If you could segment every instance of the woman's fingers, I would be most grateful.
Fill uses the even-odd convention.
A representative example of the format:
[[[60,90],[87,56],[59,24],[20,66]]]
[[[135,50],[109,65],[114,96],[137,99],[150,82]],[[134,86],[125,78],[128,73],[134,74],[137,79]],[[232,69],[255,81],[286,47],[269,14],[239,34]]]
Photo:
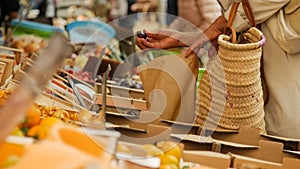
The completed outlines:
[[[155,39],[151,39],[151,40],[150,42],[147,38],[147,40],[143,38],[136,38],[136,43],[139,48],[143,50],[144,49],[155,48],[159,48],[160,46],[159,42],[154,40]]]
[[[150,48],[146,46],[143,41],[146,39],[140,38],[136,38],[136,43],[139,48],[143,50],[144,49]]]
[[[143,44],[143,45],[147,46],[149,48],[156,48],[155,44],[156,42],[155,41],[151,41],[151,42],[148,40],[143,39],[141,40]]]

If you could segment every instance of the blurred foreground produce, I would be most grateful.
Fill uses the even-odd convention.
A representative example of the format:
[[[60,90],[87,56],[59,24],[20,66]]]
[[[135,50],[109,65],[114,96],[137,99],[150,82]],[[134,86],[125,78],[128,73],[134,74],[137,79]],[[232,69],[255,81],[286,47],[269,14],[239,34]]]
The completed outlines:
[[[160,160],[160,168],[158,169],[180,169],[180,161],[182,157],[182,151],[178,143],[170,141],[161,141],[154,144],[145,144],[140,146],[140,148],[144,150],[146,153],[147,157],[158,157]],[[117,152],[120,153],[131,153],[130,149],[126,145],[120,144],[118,147]]]
[[[68,43],[65,37],[59,34],[55,34],[50,40],[46,48],[42,51],[40,56],[35,63],[29,70],[27,76],[25,76],[20,80],[22,85],[18,86],[14,91],[12,95],[7,100],[6,104],[1,107],[0,122],[1,126],[0,139],[0,144],[4,141],[6,137],[23,118],[26,114],[26,111],[30,108],[34,101],[37,96],[41,93],[43,88],[48,82],[50,78],[60,65],[63,61],[65,57],[70,56],[72,52],[72,47]]]

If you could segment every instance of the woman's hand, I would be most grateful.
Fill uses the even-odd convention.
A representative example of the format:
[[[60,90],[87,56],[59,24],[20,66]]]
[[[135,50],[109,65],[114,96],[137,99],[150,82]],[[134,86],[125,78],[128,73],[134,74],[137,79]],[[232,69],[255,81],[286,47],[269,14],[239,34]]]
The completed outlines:
[[[188,51],[186,53],[186,57],[187,57],[193,53],[195,53],[197,54],[202,46],[206,43],[210,41],[212,44],[214,46],[209,49],[209,56],[211,56],[216,52],[218,45],[217,40],[218,36],[222,33],[227,24],[227,22],[226,18],[222,15],[221,15],[206,29],[194,43],[190,46]]]
[[[142,38],[136,37],[136,43],[140,49],[145,49],[154,48],[165,49],[187,46],[183,43],[185,42],[180,41],[180,37],[182,36],[182,33],[172,30],[165,29],[163,30],[159,30],[159,31],[155,33],[151,33],[144,30],[144,32],[146,36],[146,38]]]

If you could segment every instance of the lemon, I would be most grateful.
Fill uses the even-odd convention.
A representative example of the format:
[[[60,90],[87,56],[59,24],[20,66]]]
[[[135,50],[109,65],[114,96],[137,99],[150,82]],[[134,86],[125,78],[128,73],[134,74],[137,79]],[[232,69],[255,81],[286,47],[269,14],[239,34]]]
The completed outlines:
[[[117,152],[121,153],[125,153],[130,154],[130,150],[127,146],[122,144],[118,144],[117,147]]]
[[[143,146],[143,147],[146,151],[148,156],[159,156],[165,153],[160,149],[155,146],[155,145],[150,144],[146,144],[144,145]]]
[[[160,156],[161,164],[161,165],[168,164],[174,164],[178,166],[179,165],[179,161],[176,156],[168,154],[164,154],[166,155],[162,155]]]
[[[12,131],[11,135],[18,136],[24,136],[24,133],[17,127]]]
[[[179,161],[182,155],[182,153],[180,148],[177,143],[169,141],[162,141],[157,143],[157,147],[161,148],[164,152],[166,154],[172,155],[176,157]]]

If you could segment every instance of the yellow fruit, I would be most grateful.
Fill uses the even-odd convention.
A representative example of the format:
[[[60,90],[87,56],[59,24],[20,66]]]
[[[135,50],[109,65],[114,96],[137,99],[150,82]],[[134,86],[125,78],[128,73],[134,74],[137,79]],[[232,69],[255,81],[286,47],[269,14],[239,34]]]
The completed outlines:
[[[37,125],[39,124],[41,119],[40,118],[41,114],[40,110],[33,106],[28,110],[24,125],[26,127],[33,127],[31,126]]]
[[[168,154],[167,156],[166,154],[161,156],[160,155],[161,165],[166,164],[174,164],[178,166],[179,165],[179,161],[176,157],[176,156]]]
[[[3,163],[1,168],[4,168],[13,166],[19,161],[19,157],[15,155],[10,155]]]
[[[146,151],[148,156],[159,156],[165,153],[160,149],[155,146],[155,145],[150,144],[146,144],[144,145],[143,146],[143,147]]]
[[[126,146],[122,144],[118,144],[117,147],[117,152],[120,152],[130,154],[130,149]]]
[[[39,139],[45,139],[47,136],[49,132],[53,125],[60,123],[62,123],[62,121],[56,118],[52,117],[46,117],[41,121],[39,125],[34,126],[28,130],[27,136],[31,137],[35,137]]]
[[[19,127],[16,127],[11,133],[11,135],[18,136],[24,136],[23,132],[21,131]]]
[[[38,134],[40,129],[40,126],[38,125],[36,126],[35,126],[29,129],[27,133],[27,136],[31,137],[35,137],[38,138]]]
[[[47,136],[49,132],[50,128],[42,126],[40,126],[38,133],[38,138],[41,139],[45,139]]]
[[[161,165],[159,169],[179,169],[179,167],[177,165],[173,164],[163,164],[165,165]]]
[[[179,161],[182,155],[182,153],[180,147],[179,148],[178,143],[173,142],[169,141],[161,141],[163,142],[158,142],[157,145],[157,147],[161,148],[164,152],[166,154],[172,155],[176,157]]]
[[[55,124],[61,123],[63,122],[59,119],[54,117],[47,117],[43,119],[40,124],[41,126],[50,127],[51,127]]]

